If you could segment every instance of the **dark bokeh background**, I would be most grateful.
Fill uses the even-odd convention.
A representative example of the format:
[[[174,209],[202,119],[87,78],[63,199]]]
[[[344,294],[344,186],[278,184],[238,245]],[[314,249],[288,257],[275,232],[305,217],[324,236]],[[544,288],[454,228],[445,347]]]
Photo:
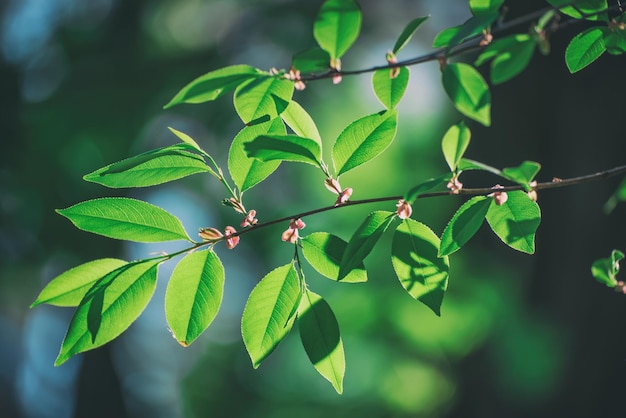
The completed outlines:
[[[232,212],[218,205],[224,194],[212,178],[192,177],[170,185],[142,191],[111,190],[81,181],[83,175],[110,162],[175,141],[167,126],[189,133],[225,167],[229,142],[241,127],[228,97],[209,104],[161,109],[179,88],[200,74],[227,64],[247,63],[264,69],[288,67],[291,54],[313,45],[311,27],[320,1],[102,0],[8,0],[0,4],[0,384],[0,416],[5,417],[345,417],[554,417],[624,417],[623,393],[626,388],[625,298],[594,282],[589,271],[591,263],[616,248],[626,249],[623,205],[607,216],[601,210],[620,178],[539,194],[543,220],[538,232],[534,257],[513,252],[484,227],[461,253],[453,255],[450,284],[440,319],[406,295],[396,281],[388,259],[389,239],[383,241],[367,261],[372,272],[366,285],[338,285],[309,273],[310,287],[325,296],[337,314],[346,347],[347,369],[344,395],[340,396],[310,367],[295,331],[257,371],[253,371],[239,335],[239,321],[245,298],[256,281],[274,267],[288,262],[292,251],[278,240],[282,227],[245,236],[234,252],[219,250],[228,275],[225,301],[217,320],[193,346],[184,350],[169,336],[163,314],[163,292],[171,266],[164,268],[154,301],[130,330],[112,344],[80,356],[58,368],[52,367],[72,310],[43,306],[27,309],[45,283],[69,267],[101,257],[139,258],[174,247],[162,245],[129,245],[80,232],[53,211],[90,198],[128,194],[163,206],[181,218],[187,229],[238,222]],[[498,167],[514,166],[526,159],[542,162],[540,181],[586,174],[624,164],[623,103],[625,58],[607,56],[575,75],[568,74],[562,57],[566,44],[585,24],[571,27],[553,36],[551,56],[535,55],[529,68],[513,81],[493,88],[493,126],[485,128],[472,124],[473,138],[467,156]],[[459,118],[440,88],[437,62],[412,68],[412,83],[402,104],[398,137],[392,148],[365,168],[343,176],[341,184],[355,188],[355,199],[400,193],[421,180],[445,172],[439,146],[442,133]],[[384,63],[384,55],[408,20],[421,15],[432,15],[400,59],[427,53],[432,39],[441,28],[461,23],[469,14],[463,1],[361,1],[365,21],[361,38],[343,60],[346,69]],[[367,75],[345,79],[340,86],[318,81],[296,96],[317,121],[328,148],[344,126],[357,117],[380,110]],[[246,194],[264,220],[331,203],[333,198],[322,188],[320,175],[311,168],[284,164],[270,180]],[[309,219],[306,232],[329,229],[347,239],[370,207],[347,209]],[[440,233],[462,198],[418,202],[414,216]],[[539,1],[509,2],[511,18],[545,6]],[[465,185],[488,186],[494,178],[468,178]]]

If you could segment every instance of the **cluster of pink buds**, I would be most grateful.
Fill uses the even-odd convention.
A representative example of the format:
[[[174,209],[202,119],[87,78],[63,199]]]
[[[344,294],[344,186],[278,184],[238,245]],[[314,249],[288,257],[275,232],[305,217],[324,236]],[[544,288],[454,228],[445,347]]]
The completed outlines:
[[[294,88],[297,90],[301,91],[305,89],[306,87],[305,83],[302,80],[300,71],[295,69],[293,68],[294,67],[290,68],[289,72],[284,75],[284,77],[288,80],[294,81]]]
[[[412,208],[410,204],[403,199],[400,199],[396,205],[397,208],[396,213],[399,218],[403,220],[409,218],[411,218],[410,217],[412,213]]]
[[[388,51],[386,55],[386,59],[389,65],[394,65],[398,63],[397,57],[395,55],[392,51]],[[390,78],[393,79],[397,78],[400,72],[400,67],[392,67],[390,70]]]
[[[294,244],[296,243],[299,237],[298,230],[305,228],[306,224],[299,218],[291,221],[288,229],[282,233],[281,237],[282,241],[287,242]]]
[[[461,189],[462,189],[463,185],[458,179],[458,178],[455,174],[449,181],[446,186],[453,194],[459,194]]]
[[[342,190],[341,186],[337,180],[332,178],[327,178],[324,182],[327,189],[338,196],[334,206],[339,206],[344,204],[349,201],[353,191],[352,188],[347,188]]]
[[[243,228],[255,225],[258,223],[258,219],[256,217],[256,211],[253,209],[248,212],[243,220],[240,225]]]
[[[226,237],[226,245],[228,249],[232,249],[238,244],[240,239],[239,236],[230,236],[237,232],[235,228],[231,226],[226,226],[225,230],[223,234],[217,229],[212,227],[204,228],[200,228],[199,233],[200,238],[204,241],[212,242],[213,241],[218,241],[225,237]]]
[[[487,195],[494,198],[495,203],[499,206],[503,205],[508,199],[508,194],[504,191],[497,191]],[[502,186],[498,184],[491,188],[496,190],[500,189],[503,189],[503,186]]]

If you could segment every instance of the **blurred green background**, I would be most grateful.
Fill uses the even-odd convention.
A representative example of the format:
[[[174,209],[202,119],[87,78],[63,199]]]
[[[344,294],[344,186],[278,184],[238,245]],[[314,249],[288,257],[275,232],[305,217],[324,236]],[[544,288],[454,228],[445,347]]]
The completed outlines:
[[[309,286],[328,300],[338,317],[346,349],[347,373],[342,397],[310,366],[295,330],[257,371],[253,371],[238,331],[245,298],[256,282],[270,270],[289,261],[293,250],[278,239],[285,225],[246,235],[234,251],[217,250],[225,265],[227,282],[224,304],[216,321],[192,347],[183,349],[169,336],[163,312],[163,293],[174,262],[164,266],[155,298],[139,320],[114,343],[80,356],[58,368],[53,367],[72,310],[45,306],[27,309],[46,282],[68,268],[99,257],[137,259],[176,245],[130,245],[81,232],[53,211],[94,197],[124,195],[150,200],[179,216],[190,233],[201,227],[239,223],[237,215],[218,204],[225,194],[213,178],[196,176],[168,185],[142,190],[112,190],[82,181],[82,175],[116,160],[178,141],[165,127],[170,126],[192,135],[225,169],[229,143],[241,127],[228,96],[213,103],[162,110],[162,106],[185,84],[206,71],[241,62],[264,69],[289,67],[291,54],[313,46],[312,23],[322,1],[164,0],[6,0],[0,4],[0,358],[0,417],[549,417],[624,417],[623,393],[626,388],[626,338],[622,321],[626,316],[626,298],[596,283],[590,275],[591,262],[617,248],[625,250],[624,205],[607,216],[601,210],[620,178],[539,194],[543,217],[537,236],[537,254],[529,257],[507,248],[486,227],[459,253],[453,255],[450,283],[440,319],[403,292],[389,263],[389,237],[385,237],[367,261],[371,282],[359,285],[337,284],[308,272]],[[571,26],[552,37],[552,56],[535,55],[529,68],[513,81],[493,88],[492,128],[471,124],[473,139],[466,156],[499,167],[514,166],[526,159],[543,163],[539,181],[582,175],[624,164],[624,57],[604,57],[574,76],[568,73],[562,56],[567,42],[587,24]],[[440,86],[437,62],[411,68],[411,85],[401,106],[398,136],[391,149],[365,167],[342,176],[342,186],[354,188],[354,199],[401,194],[419,181],[445,172],[439,141],[449,125],[459,119]],[[425,54],[439,29],[462,23],[469,15],[465,1],[361,0],[364,21],[361,38],[343,60],[345,70],[379,65],[406,23],[417,16],[432,15],[399,59]],[[294,96],[315,118],[328,149],[341,130],[353,119],[382,109],[370,88],[370,76],[346,77],[339,86],[319,80]],[[284,164],[270,179],[246,194],[246,204],[257,210],[262,221],[333,203],[334,197],[323,188],[321,174],[306,165]],[[368,210],[394,208],[388,205],[342,209],[307,219],[306,233],[324,229],[347,239]],[[419,200],[412,216],[440,233],[463,198]],[[542,1],[507,2],[508,20],[545,6]],[[497,179],[468,175],[465,186],[491,186]]]

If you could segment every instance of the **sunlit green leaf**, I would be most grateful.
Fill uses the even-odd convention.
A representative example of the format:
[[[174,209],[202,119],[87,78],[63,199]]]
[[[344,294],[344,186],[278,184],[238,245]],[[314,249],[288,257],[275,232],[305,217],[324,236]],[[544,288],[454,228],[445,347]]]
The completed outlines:
[[[411,219],[405,219],[395,231],[392,243],[392,263],[397,276],[402,285],[411,296],[428,306],[435,314],[440,315],[440,308],[448,284],[449,266],[448,256],[438,258],[438,253],[440,242],[439,238],[426,225]]]
[[[432,178],[420,183],[412,188],[404,194],[403,199],[411,204],[419,195],[426,193],[434,192],[443,191],[447,190],[446,186],[452,177],[452,173],[445,173],[447,174],[434,178]]]
[[[165,308],[166,320],[175,339],[183,346],[188,346],[209,326],[217,314],[221,304],[224,286],[224,269],[217,255],[210,249],[190,253],[179,262],[173,272],[167,287],[165,298]]]
[[[604,284],[608,287],[615,287],[617,284],[616,276],[620,268],[620,261],[624,258],[624,254],[618,250],[613,250],[610,257],[597,260],[592,264],[591,270],[592,274],[597,281]]]
[[[444,29],[436,36],[433,42],[433,48],[450,48],[460,44],[466,40],[480,35],[499,17],[497,12],[488,13],[480,14],[469,19],[461,25]]]
[[[498,39],[485,48],[476,61],[474,65],[478,66],[488,60],[493,59],[491,66],[491,79],[493,84],[500,84],[509,80],[521,73],[528,65],[532,57],[537,42],[527,34],[516,34],[504,38]]]
[[[314,269],[324,276],[335,281],[339,276],[339,270],[341,261],[347,246],[347,242],[336,236],[325,232],[317,232],[303,237],[301,243],[304,256]],[[363,282],[367,281],[367,273],[363,264],[362,262],[340,281],[350,283]]]
[[[98,280],[112,271],[128,263],[119,259],[106,258],[91,261],[80,265],[68,270],[56,277],[46,285],[37,298],[31,305],[31,308],[43,303],[59,306],[77,306],[87,292],[93,285]]]
[[[343,390],[343,380],[345,372],[345,357],[338,324],[334,314],[326,301],[318,295],[305,288],[305,292],[301,299],[298,311],[298,324],[301,340],[308,357],[318,372],[331,383],[337,392],[341,394]]]
[[[561,12],[577,19],[584,18],[591,21],[595,21],[599,20],[606,21],[608,20],[608,16],[606,12],[608,6],[607,4],[607,0],[580,0],[573,2],[570,0],[547,0],[552,6],[557,7],[565,6],[560,9]]]
[[[109,342],[117,337],[133,323],[145,308],[152,296],[156,287],[157,268],[160,261],[151,261],[124,265],[101,278],[88,291],[77,308],[71,321],[60,352],[55,362],[55,366],[61,365],[74,355],[99,347]]]
[[[446,161],[451,171],[455,171],[469,144],[471,137],[471,132],[464,122],[462,121],[452,126],[451,126],[445,134],[442,140],[442,150]]]
[[[540,223],[541,219],[540,209],[536,202],[530,199],[526,193],[522,191],[513,191],[508,193],[508,198],[504,204],[498,206],[493,200],[487,213],[486,218],[491,228],[505,244],[519,251],[531,254],[535,252],[535,242],[534,244],[535,233]]]
[[[391,143],[395,137],[397,125],[397,112],[393,110],[391,111],[386,111],[363,117],[353,122],[343,130],[337,139],[333,147],[332,155],[338,176],[374,158],[383,152]]]
[[[371,251],[382,235],[394,219],[394,213],[385,211],[376,211],[369,214],[353,234],[344,252],[339,269],[338,280],[343,280],[353,270],[360,267],[363,261]]]
[[[293,130],[295,134],[301,137],[313,139],[321,145],[322,145],[321,137],[317,128],[312,118],[301,105],[292,100],[284,111],[281,116],[285,123]]]
[[[326,0],[322,5],[319,11],[313,30],[314,38],[323,50],[327,51],[332,59],[337,59],[344,55],[347,51],[357,39],[360,31],[362,18],[360,9],[356,2],[352,0]]]
[[[140,242],[158,242],[176,240],[190,240],[178,218],[163,209],[143,201],[127,198],[100,198],[79,203],[66,209],[56,211],[70,220],[78,229],[116,239]]]
[[[266,275],[255,287],[251,293],[245,307],[242,318],[242,334],[245,345],[255,369],[271,353],[287,334],[292,327],[295,317],[294,313],[299,305],[302,292],[298,276],[292,264],[277,268]]]
[[[302,73],[322,72],[330,70],[330,56],[328,52],[318,47],[314,47],[296,54],[292,58],[292,62],[291,66]]]
[[[442,72],[442,82],[446,92],[459,112],[470,118],[479,122],[486,126],[490,126],[490,116],[491,98],[488,86],[483,78],[472,66],[462,63],[453,63],[446,65]]]
[[[275,160],[301,162],[307,163],[321,167],[321,151],[320,144],[315,140],[294,135],[262,135],[243,145],[249,157],[255,158],[265,162]]]
[[[373,88],[376,95],[383,105],[388,109],[394,109],[398,104],[404,95],[407,85],[408,85],[410,72],[407,67],[400,67],[397,76],[392,79],[390,75],[393,70],[387,69],[380,69],[373,73],[372,80]]]
[[[504,0],[469,0],[469,5],[470,9],[474,15],[497,12],[504,2]]]
[[[484,220],[492,200],[484,196],[476,196],[464,203],[456,212],[446,227],[442,235],[439,252],[439,256],[445,256],[453,253],[458,250],[472,238],[481,226]]]
[[[519,184],[525,187],[526,191],[529,191],[531,188],[529,184],[534,178],[540,170],[541,166],[539,163],[531,161],[525,161],[517,167],[510,167],[502,169],[502,175],[506,178]]]
[[[496,168],[480,162],[476,161],[470,159],[462,158],[457,167],[460,171],[464,171],[477,170],[486,171],[499,176],[503,177],[502,171]]]
[[[191,146],[187,144],[177,144],[172,146],[152,150],[141,154],[106,166],[84,176],[84,180],[113,188],[147,187],[173,181],[193,174],[212,171],[201,156],[187,151]]]
[[[187,134],[170,127],[167,128],[175,135],[184,143],[191,146],[192,147],[196,150],[202,153],[205,153],[193,138]]]
[[[293,94],[294,86],[294,82],[275,76],[263,76],[247,81],[239,85],[235,91],[234,96],[234,105],[237,113],[243,122],[249,125],[267,121],[275,118],[283,112],[289,103]]]
[[[565,54],[565,58],[568,69],[572,73],[579,71],[587,66],[597,59],[605,52],[606,48],[604,38],[606,32],[606,28],[594,27],[581,32],[572,39],[567,47]]]
[[[393,54],[396,54],[406,46],[414,34],[417,30],[430,16],[425,16],[414,19],[408,23],[396,41],[392,50]]]
[[[260,136],[265,134],[274,135],[281,135],[286,133],[285,128],[280,118],[276,118],[271,121],[263,123],[245,127],[240,131],[234,139],[229,150],[228,163],[228,168],[231,176],[236,185],[242,192],[251,188],[265,179],[279,167],[281,161],[273,161],[265,162],[249,157],[246,152],[244,144],[249,142]]]
[[[250,79],[262,76],[262,72],[248,65],[236,65],[218,69],[205,74],[197,78],[188,84],[180,91],[176,95],[164,108],[166,109],[180,103],[202,103],[214,100],[226,93],[230,92],[243,82]]]

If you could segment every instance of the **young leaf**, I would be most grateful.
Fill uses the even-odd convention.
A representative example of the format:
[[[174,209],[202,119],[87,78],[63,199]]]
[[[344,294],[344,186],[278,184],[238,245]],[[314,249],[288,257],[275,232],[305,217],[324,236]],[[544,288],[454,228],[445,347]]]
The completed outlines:
[[[317,272],[332,280],[336,280],[339,276],[339,271],[341,260],[346,250],[348,243],[336,236],[325,232],[317,232],[304,237],[301,242],[303,254],[306,259]],[[351,283],[363,282],[367,281],[367,273],[364,265],[361,263],[344,277],[341,281]]]
[[[292,327],[295,317],[294,313],[299,305],[302,291],[297,273],[292,264],[277,268],[266,275],[253,289],[246,304],[242,318],[242,334],[244,343],[252,361],[254,368],[258,368],[261,362],[271,353],[287,334]]]
[[[180,261],[174,270],[168,284],[165,299],[165,309],[166,319],[174,337],[181,345],[188,346],[208,327],[218,313],[222,300],[224,285],[224,269],[219,259],[212,249],[189,253]]]
[[[446,65],[442,72],[442,82],[445,90],[459,112],[470,118],[479,122],[486,126],[490,126],[490,112],[491,98],[488,86],[483,78],[472,66],[462,63],[453,63]]]
[[[433,48],[443,48],[441,47],[451,48],[462,43],[466,40],[482,34],[498,17],[498,13],[495,12],[480,14],[469,19],[461,25],[442,30],[435,38],[433,42]]]
[[[144,309],[150,300],[156,287],[157,269],[159,261],[127,264],[111,272],[96,282],[89,290],[77,308],[70,324],[59,354],[55,362],[55,366],[61,365],[74,355],[99,347],[116,338],[134,322]]]
[[[363,117],[353,122],[341,132],[333,147],[332,155],[338,176],[374,158],[383,152],[391,143],[395,137],[397,125],[397,111],[391,110]]]
[[[475,15],[497,12],[504,2],[504,0],[469,0],[469,5],[471,12]]]
[[[393,78],[391,78],[389,69],[380,69],[373,73],[372,80],[373,88],[377,97],[386,108],[390,110],[396,107],[404,95],[407,85],[408,85],[410,72],[406,67],[400,67],[397,76]]]
[[[481,226],[484,220],[492,200],[484,196],[476,196],[464,203],[456,212],[446,227],[441,238],[441,242],[438,254],[441,257],[451,254],[458,250],[472,238]]]
[[[531,188],[529,184],[540,170],[541,166],[540,164],[532,161],[524,161],[520,166],[514,167],[504,168],[502,171],[502,176],[521,185],[525,187],[526,191],[529,191]]]
[[[362,265],[363,260],[367,257],[379,239],[394,219],[394,213],[385,211],[376,211],[369,214],[353,234],[343,254],[339,268],[339,273],[336,280],[342,281],[349,273]]]
[[[493,84],[501,84],[513,78],[523,71],[528,65],[533,55],[536,44],[535,40],[526,34],[515,34],[492,42],[480,55],[474,64],[478,66],[490,59],[494,58],[491,65],[491,80]]]
[[[326,0],[321,7],[314,25],[313,31],[314,37],[321,48],[330,54],[331,59],[337,59],[342,57],[357,39],[360,31],[362,17],[360,9],[354,0]]]
[[[271,121],[263,123],[245,127],[237,134],[232,143],[229,151],[228,166],[231,177],[239,189],[243,192],[251,188],[265,179],[279,167],[281,161],[273,161],[265,162],[248,157],[243,144],[251,141],[257,137],[265,134],[274,135],[283,135],[286,133],[284,125],[279,117]]]
[[[493,200],[487,213],[486,218],[491,228],[505,244],[519,251],[530,254],[534,253],[535,249],[534,238],[541,219],[540,209],[536,202],[530,199],[526,193],[522,191],[513,191],[508,193],[508,199],[503,205],[497,205]]]
[[[31,304],[31,308],[43,303],[58,306],[68,307],[77,306],[94,283],[110,272],[128,263],[119,259],[106,258],[91,261],[75,267],[61,274],[48,283],[40,293],[36,300]]]
[[[250,79],[262,76],[262,72],[248,65],[234,65],[209,72],[197,78],[188,84],[173,97],[163,108],[167,109],[179,103],[192,103],[194,104],[212,101],[225,94],[233,90],[240,84]]]
[[[432,48],[443,48],[448,46],[450,42],[459,32],[461,28],[461,25],[452,27],[446,28],[439,32],[435,37],[433,41]]]
[[[113,188],[147,187],[173,181],[193,174],[212,171],[201,156],[185,151],[192,146],[185,144],[177,144],[170,146],[149,151],[141,154],[106,166],[84,176],[84,180]]]
[[[176,240],[186,240],[191,241],[178,218],[163,209],[143,201],[127,198],[101,198],[82,202],[68,208],[56,210],[56,212],[67,218],[79,229],[111,238],[139,242],[158,242]]]
[[[452,173],[446,173],[445,175],[430,179],[418,184],[405,193],[403,197],[404,200],[410,203],[414,202],[420,195],[426,193],[436,191],[442,191],[446,190],[446,186],[452,177]]]
[[[301,299],[298,311],[298,325],[302,343],[309,359],[319,373],[330,382],[340,395],[343,390],[343,380],[345,372],[345,357],[338,324],[334,314],[328,304],[323,298],[305,288],[305,292]]]
[[[591,270],[592,274],[596,280],[611,288],[616,286],[618,282],[616,276],[619,271],[620,266],[619,263],[624,258],[624,254],[618,250],[613,250],[610,257],[597,260],[592,264]]]
[[[294,82],[274,76],[265,76],[250,80],[239,85],[235,91],[234,98],[234,104],[236,112],[244,123],[250,125],[271,120],[277,117],[284,111],[291,99],[294,88]]]
[[[604,212],[608,214],[612,212],[618,203],[619,202],[626,201],[626,178],[624,178],[617,188],[605,204],[604,207]]]
[[[301,162],[307,163],[321,167],[321,151],[320,144],[312,139],[304,138],[294,135],[262,135],[249,142],[245,143],[244,147],[249,157],[258,159],[265,162],[275,160]]]
[[[419,17],[415,19],[408,23],[396,41],[392,50],[393,54],[398,54],[408,43],[414,34],[417,30],[430,16],[426,16],[422,17]]]
[[[608,16],[606,12],[608,7],[607,0],[581,0],[575,1],[573,5],[571,0],[547,0],[552,6],[557,7],[565,6],[560,9],[561,12],[569,16],[579,19],[583,18],[592,21],[608,21]]]
[[[193,138],[192,138],[188,135],[171,127],[167,128],[175,135],[184,143],[191,146],[192,147],[197,151],[202,152],[200,153],[205,153]]]
[[[328,52],[318,47],[314,47],[296,54],[292,58],[292,62],[291,67],[303,73],[308,73],[326,71],[329,69],[330,61],[330,56]]]
[[[281,115],[283,120],[294,132],[298,136],[312,139],[322,145],[321,137],[317,128],[311,116],[296,102],[292,100]]]
[[[606,28],[594,27],[581,32],[572,39],[567,47],[565,54],[565,58],[568,69],[572,73],[579,71],[587,66],[597,59],[605,52],[606,48],[604,38],[606,32]]]
[[[442,140],[442,150],[446,161],[451,171],[455,171],[469,144],[471,137],[471,132],[464,122],[462,121],[452,126],[451,126],[445,134]]]
[[[420,301],[430,308],[439,317],[441,304],[448,284],[449,266],[448,256],[438,258],[439,238],[426,225],[411,219],[405,219],[395,231],[392,243],[392,263],[397,276],[405,290],[414,298]]]
[[[459,171],[464,171],[477,170],[486,171],[501,177],[504,177],[502,171],[498,169],[483,163],[478,162],[470,159],[462,158],[458,165]]]

